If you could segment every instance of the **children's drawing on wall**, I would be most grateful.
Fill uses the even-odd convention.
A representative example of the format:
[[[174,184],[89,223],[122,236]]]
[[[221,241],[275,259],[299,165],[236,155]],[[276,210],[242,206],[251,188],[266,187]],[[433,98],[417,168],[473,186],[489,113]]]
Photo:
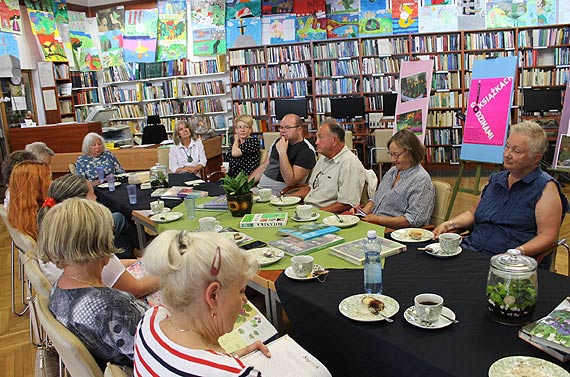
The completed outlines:
[[[0,56],[8,54],[13,56],[19,59],[20,56],[19,53],[17,41],[13,35],[9,33],[0,32]]]
[[[336,14],[331,14],[327,16],[327,39],[340,38],[353,38],[358,37],[358,30],[359,26],[358,13],[340,13]]]
[[[102,64],[98,55],[98,51],[95,47],[90,34],[80,31],[76,31],[70,30],[69,33],[75,65],[82,71],[90,71],[102,69]]]
[[[181,59],[186,57],[187,53],[187,30],[186,21],[187,13],[186,0],[180,1],[158,1],[158,8],[159,15],[158,28],[157,61],[163,61]]]
[[[28,9],[28,12],[32,31],[36,36],[38,40],[45,58],[47,61],[62,62],[67,62],[67,57],[63,46],[63,42],[55,23],[54,17],[52,12],[48,12],[36,11]]]
[[[53,0],[25,0],[24,3],[27,9],[30,10],[35,10],[45,12],[53,12]]]
[[[440,5],[436,6],[419,7],[419,33],[455,31],[458,29],[457,13],[458,7],[454,5]]]
[[[510,1],[497,1],[499,2],[487,3],[486,20],[486,25],[488,29],[495,28],[517,27],[536,24],[536,11],[532,11],[533,7],[527,7],[527,3],[517,3]]]
[[[99,34],[100,42],[101,46],[103,66],[105,67],[118,66],[124,64],[123,45],[123,32],[119,29],[114,30],[110,30]]]
[[[292,13],[293,9],[293,0],[262,0],[262,15],[271,15],[288,13]]]
[[[401,100],[402,102],[406,102],[415,100],[427,97],[427,78],[425,72],[421,72],[410,76],[401,78],[400,82]]]
[[[246,18],[226,20],[226,41],[228,49],[229,48],[255,46],[261,45],[262,34],[261,23],[261,17],[250,17]]]
[[[18,0],[0,0],[0,31],[18,34],[22,33],[21,32],[21,18],[19,5]]]
[[[556,6],[557,0],[536,0],[536,4],[537,10],[536,9],[537,18],[537,22],[539,26],[555,24],[557,19],[556,14]],[[564,3],[568,4],[568,1],[563,0],[559,0],[558,3]]]
[[[326,7],[325,0],[294,0],[293,7],[293,12],[298,16],[304,16],[315,15],[319,18],[325,17]]]
[[[368,9],[361,8],[359,19],[359,34],[364,37],[373,36],[389,35],[392,34],[392,13],[390,9],[378,9],[366,8]],[[368,0],[362,0],[361,5],[366,3],[373,4]]]
[[[407,129],[413,132],[417,135],[422,135],[422,109],[419,109],[396,115],[396,122],[397,132],[403,129]]]
[[[225,18],[225,0],[192,0],[191,5],[191,22],[193,41],[193,54],[199,56],[204,56],[222,54],[226,52]]]
[[[56,23],[60,24],[63,23],[68,23],[69,21],[66,0],[55,0],[53,1],[54,5],[53,10]]]
[[[360,4],[359,0],[326,0],[326,14],[355,12],[359,12],[360,8]],[[379,7],[381,8],[381,3]]]
[[[459,9],[457,23],[458,21],[458,30],[476,30],[485,28],[485,23],[484,0],[458,0]]]
[[[318,18],[317,16],[298,16],[296,19],[296,41],[302,41],[321,40],[326,39],[326,18],[322,17]]]
[[[123,6],[118,6],[110,8],[96,11],[96,16],[98,23],[99,28],[99,32],[104,32],[112,30],[119,30],[123,29],[124,25],[125,10]]]
[[[156,54],[157,33],[158,13],[158,9],[151,9],[145,10],[142,9],[138,10],[127,10],[125,13],[125,29],[123,38],[124,60],[127,62],[154,62]]]
[[[243,18],[248,17],[257,17],[261,16],[261,0],[226,0],[226,20]]]
[[[287,15],[271,15],[262,17],[262,43],[267,45],[274,44],[290,43],[295,41],[295,16]]]
[[[419,29],[418,20],[418,0],[392,0],[392,12],[393,34],[400,34],[417,33]]]

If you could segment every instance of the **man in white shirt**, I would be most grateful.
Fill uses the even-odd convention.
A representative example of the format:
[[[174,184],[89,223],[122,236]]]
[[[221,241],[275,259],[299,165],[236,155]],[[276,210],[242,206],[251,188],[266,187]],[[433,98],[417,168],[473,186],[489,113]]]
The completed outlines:
[[[329,212],[340,213],[350,209],[350,204],[359,204],[365,181],[365,170],[359,158],[345,146],[345,132],[343,127],[339,125],[337,121],[331,118],[326,118],[322,123],[317,133],[316,146],[320,156],[310,176],[304,202]],[[303,192],[296,192],[295,196],[302,196]]]
[[[292,187],[304,183],[312,168],[314,167],[316,159],[314,149],[309,142],[304,139],[303,135],[302,122],[299,116],[292,114],[288,114],[282,120],[279,128],[281,137],[271,146],[268,158],[250,175],[250,179],[253,178],[258,182],[258,188],[271,188],[274,195],[279,195],[282,190],[288,186]]]

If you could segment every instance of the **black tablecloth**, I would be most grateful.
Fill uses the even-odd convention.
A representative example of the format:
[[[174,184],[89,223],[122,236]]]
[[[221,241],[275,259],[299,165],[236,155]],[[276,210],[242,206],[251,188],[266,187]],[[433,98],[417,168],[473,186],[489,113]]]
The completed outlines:
[[[129,184],[123,181],[120,186],[117,186],[114,192],[109,191],[108,188],[103,188],[95,187],[95,192],[98,201],[107,207],[113,212],[121,212],[130,219],[133,210],[146,210],[150,209],[150,202],[157,200],[158,198],[151,198],[152,189],[141,190],[139,185],[137,185],[137,204],[132,205],[129,203],[126,186]],[[185,186],[184,182],[199,179],[197,176],[189,173],[184,173],[180,174],[169,174],[169,186]],[[194,187],[198,190],[207,191],[210,196],[216,196],[224,194],[219,182],[206,182]],[[182,200],[164,200],[165,207],[172,208],[180,204]]]
[[[454,258],[438,259],[416,250],[413,245],[408,245],[408,251],[388,258],[383,272],[384,294],[398,300],[401,309],[394,317],[394,322],[361,323],[346,318],[338,310],[339,303],[346,297],[363,292],[363,270],[332,270],[325,283],[291,280],[282,273],[276,282],[277,292],[293,327],[294,338],[326,365],[334,376],[487,376],[488,369],[493,362],[505,356],[522,355],[538,357],[558,364],[570,371],[570,364],[564,364],[520,339],[517,334],[520,327],[501,325],[491,320],[487,313],[485,289],[489,265],[489,257],[476,252],[465,252]],[[460,323],[443,328],[430,330],[418,328],[408,323],[403,316],[404,311],[412,305],[415,295],[427,292],[437,293],[444,297],[444,305],[454,311]],[[534,319],[545,316],[570,293],[570,278],[542,270],[538,272],[539,287],[537,304]]]

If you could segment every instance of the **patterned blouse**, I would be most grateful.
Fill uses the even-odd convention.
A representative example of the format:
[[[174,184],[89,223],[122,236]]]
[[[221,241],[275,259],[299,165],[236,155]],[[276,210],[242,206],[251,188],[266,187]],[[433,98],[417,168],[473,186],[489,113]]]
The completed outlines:
[[[242,156],[238,157],[233,157],[231,153],[231,147],[226,155],[226,159],[229,163],[229,169],[228,176],[234,177],[238,175],[241,170],[247,175],[251,174],[260,164],[260,143],[256,138],[249,137],[238,146],[242,153]]]
[[[123,174],[125,171],[120,164],[115,156],[110,151],[105,151],[98,157],[93,157],[85,154],[80,156],[77,160],[76,163],[77,174],[84,176],[87,180],[92,181],[98,179],[96,168],[102,166],[104,169],[105,176],[112,173],[115,174]]]
[[[120,365],[132,366],[132,361],[134,357],[134,338],[137,326],[148,307],[147,305],[130,294],[107,287],[92,287],[72,289],[63,289],[59,288],[56,281],[51,291],[49,301],[49,308],[56,318],[82,341],[94,357],[99,365],[104,369],[107,361]]]

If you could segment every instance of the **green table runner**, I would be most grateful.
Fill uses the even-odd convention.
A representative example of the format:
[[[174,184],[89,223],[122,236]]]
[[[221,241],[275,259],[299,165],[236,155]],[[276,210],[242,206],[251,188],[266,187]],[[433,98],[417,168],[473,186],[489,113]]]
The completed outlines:
[[[231,227],[244,233],[254,238],[268,243],[281,237],[277,232],[278,227],[266,228],[261,227],[240,229],[239,224],[242,217],[232,217],[231,212],[209,211],[196,210],[196,219],[187,219],[185,209],[184,202],[172,210],[184,213],[184,217],[174,222],[162,224],[157,224],[158,233],[170,229],[184,230],[196,230],[199,226],[198,218],[209,216],[215,216],[220,224],[225,227]],[[351,263],[330,254],[328,248],[311,253],[314,258],[315,263],[319,264],[328,269],[357,269],[362,267]],[[366,237],[367,231],[372,229],[377,231],[379,237],[384,235],[384,227],[362,221],[352,227],[341,229],[337,234],[343,237],[346,242]],[[263,270],[283,270],[290,266],[290,256],[287,255],[278,262],[261,268]],[[254,203],[253,213],[273,213],[279,208],[269,203]],[[287,227],[298,223],[291,218],[295,213],[296,205],[281,207],[283,212],[287,212],[289,216]],[[331,213],[323,211],[318,211],[321,217],[315,221],[321,223],[323,218],[331,215]],[[210,201],[212,198],[199,198],[195,201],[200,204]]]

